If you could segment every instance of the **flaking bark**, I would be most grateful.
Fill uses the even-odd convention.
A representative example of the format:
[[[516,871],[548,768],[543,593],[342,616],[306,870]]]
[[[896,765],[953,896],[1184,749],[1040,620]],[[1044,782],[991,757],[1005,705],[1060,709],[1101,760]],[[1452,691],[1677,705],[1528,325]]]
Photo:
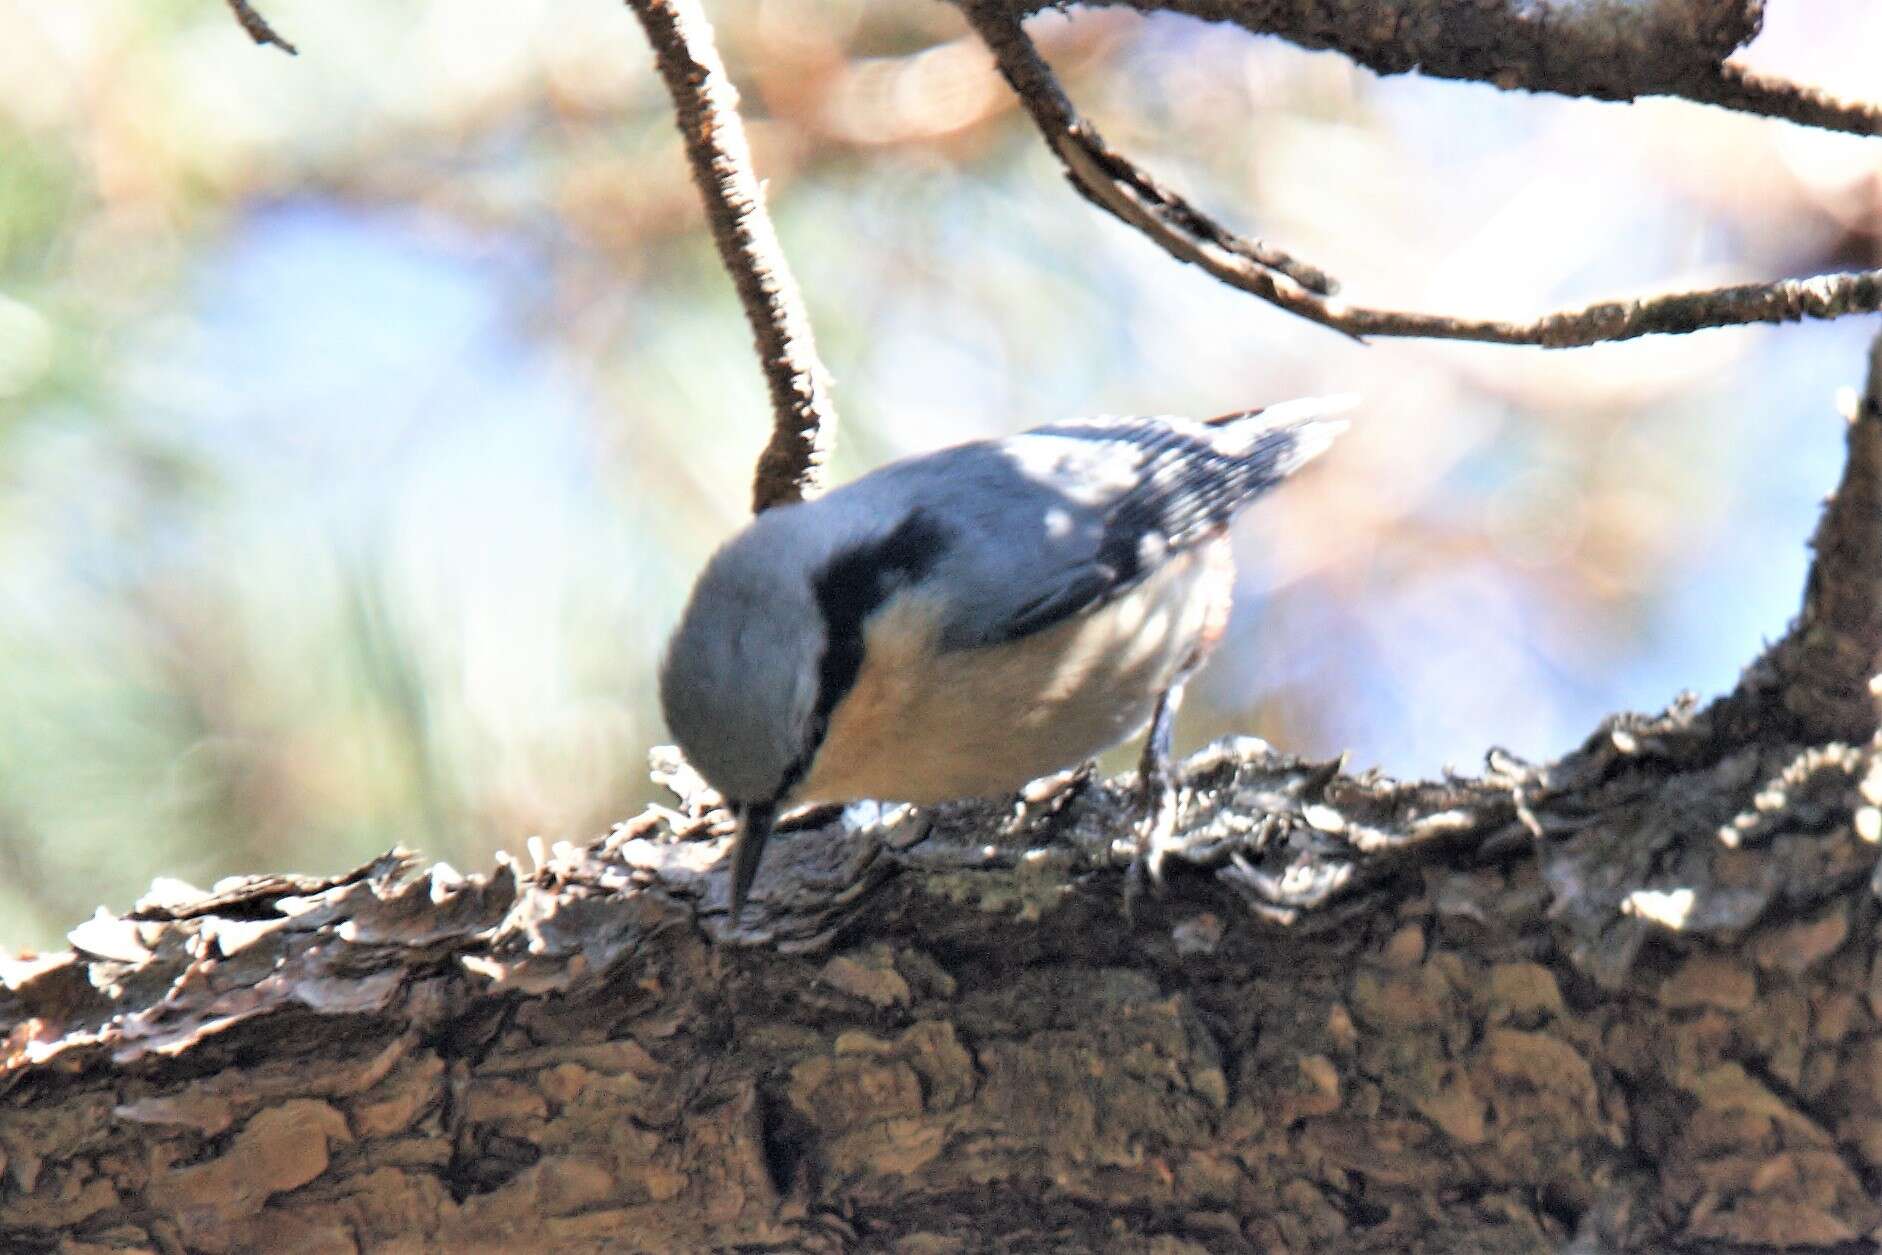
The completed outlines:
[[[0,963],[0,1249],[30,1251],[890,1249],[1239,1251],[1868,1250],[1882,1229],[1882,969],[1876,939],[1882,772],[1865,674],[1876,662],[1882,353],[1877,355],[1797,625],[1718,703],[1610,720],[1561,762],[1536,766],[1493,752],[1482,777],[1409,785],[1230,741],[1188,762],[1168,891],[1120,914],[1130,781],[1041,793],[1017,810],[970,804],[924,814],[856,807],[778,840],[742,934],[725,921],[727,818],[682,762],[656,763],[681,806],[650,811],[596,842],[469,878],[395,853],[340,879],[252,878],[203,897],[165,885],[124,918],[103,913],[72,931],[73,951]]]
[[[780,839],[757,935],[726,943],[717,813],[668,765],[692,806],[639,818],[593,846],[468,879],[392,856],[339,881],[254,880],[202,902],[155,902],[75,929],[76,951],[12,964],[0,1003],[8,1090],[0,1100],[0,1247],[23,1250],[673,1250],[773,1244],[807,1249],[1014,1250],[1401,1250],[1706,1249],[1713,1242],[1848,1250],[1882,1223],[1882,981],[1873,940],[1880,767],[1873,747],[1742,738],[1709,711],[1617,720],[1547,769],[1504,761],[1479,780],[1405,786],[1235,742],[1198,755],[1184,774],[1190,862],[1124,926],[1112,843],[1128,790],[1105,784],[1013,814],[978,806],[882,818],[867,835],[835,823]]]
[[[1535,767],[1493,753],[1482,777],[1408,786],[1236,742],[1204,752],[1184,772],[1185,851],[1166,894],[1118,913],[1128,782],[1041,800],[1015,814],[984,806],[837,819],[778,843],[751,935],[727,935],[721,818],[680,765],[665,765],[683,809],[650,812],[591,845],[468,878],[395,853],[340,879],[255,878],[204,897],[167,892],[73,930],[73,951],[0,963],[0,1248],[28,1251],[888,1249],[907,1250],[1471,1250],[1868,1249],[1882,1222],[1882,972],[1874,939],[1882,790],[1868,685],[1882,550],[1873,545],[1875,383],[1797,628],[1723,701],[1610,721],[1561,762]],[[1528,59],[1454,22],[1495,18],[1496,6],[1370,5],[1371,28],[1342,6],[1201,0],[1169,6],[1262,29],[1344,13],[1340,30],[1291,33],[1388,71],[1410,67],[1583,94],[1695,93],[1756,24],[1755,4],[1511,5],[1559,21]],[[1592,57],[1571,54],[1565,20],[1594,9],[1677,25]],[[1552,81],[1576,64],[1614,79]],[[1445,47],[1497,58],[1447,66]],[[1426,41],[1415,15],[1453,22]]]

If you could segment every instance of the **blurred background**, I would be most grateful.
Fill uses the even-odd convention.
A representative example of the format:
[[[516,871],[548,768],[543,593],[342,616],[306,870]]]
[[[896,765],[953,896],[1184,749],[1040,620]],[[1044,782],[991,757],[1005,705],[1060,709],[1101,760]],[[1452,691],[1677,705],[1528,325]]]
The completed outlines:
[[[259,6],[302,55],[252,47],[218,0],[0,0],[0,947],[50,946],[101,901],[123,910],[160,873],[204,885],[233,872],[340,870],[400,841],[470,869],[531,836],[585,840],[649,800],[644,751],[663,737],[652,686],[655,656],[698,564],[742,520],[769,417],[746,326],[708,242],[664,94],[631,14],[603,0],[267,0]],[[1318,391],[1363,392],[1363,422],[1322,465],[1258,508],[1239,531],[1243,585],[1230,634],[1179,723],[1184,749],[1233,730],[1406,776],[1475,767],[1491,744],[1537,758],[1571,747],[1607,712],[1723,690],[1796,608],[1815,509],[1841,465],[1835,391],[1857,383],[1874,320],[1716,332],[1563,353],[1411,342],[1356,346],[1179,266],[1071,193],[951,8],[934,0],[722,0],[712,6],[782,235],[839,389],[839,478],[914,450],[1084,413],[1217,413]],[[1034,32],[1107,138],[1226,219],[1331,268],[1354,301],[1517,318],[1592,299],[1882,264],[1882,146],[1673,102],[1612,106],[1357,71],[1342,59],[1188,20],[1103,11],[1038,19]],[[1779,0],[1746,61],[1852,95],[1873,94],[1882,9],[1866,0]]]

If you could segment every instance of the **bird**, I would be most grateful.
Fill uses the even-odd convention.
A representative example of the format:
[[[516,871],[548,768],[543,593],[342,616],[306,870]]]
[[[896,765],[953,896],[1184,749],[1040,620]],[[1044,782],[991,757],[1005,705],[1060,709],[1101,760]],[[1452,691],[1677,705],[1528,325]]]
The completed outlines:
[[[821,496],[764,510],[717,550],[699,575],[660,661],[659,694],[667,726],[684,755],[736,817],[729,895],[731,920],[737,928],[777,817],[791,806],[870,800],[921,805],[1010,794],[1034,780],[1079,765],[1148,727],[1143,756],[1144,819],[1133,869],[1157,876],[1174,809],[1169,760],[1171,732],[1186,682],[1224,631],[1233,593],[1229,526],[1247,505],[1324,451],[1344,429],[1354,397],[1302,399],[1200,421],[1172,416],[1062,420],[1002,438],[971,441],[889,463]]]

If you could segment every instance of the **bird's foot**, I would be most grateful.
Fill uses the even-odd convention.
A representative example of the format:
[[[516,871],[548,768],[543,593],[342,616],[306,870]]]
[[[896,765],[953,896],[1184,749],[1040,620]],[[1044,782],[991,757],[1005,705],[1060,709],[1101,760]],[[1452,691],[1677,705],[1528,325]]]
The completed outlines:
[[[1132,917],[1135,901],[1144,891],[1161,892],[1164,862],[1171,852],[1181,846],[1176,836],[1179,801],[1179,791],[1167,768],[1160,765],[1143,773],[1137,800],[1139,815],[1136,822],[1136,847],[1125,877],[1123,908],[1127,921]]]
[[[1139,817],[1136,827],[1136,848],[1125,879],[1122,908],[1127,922],[1131,919],[1135,900],[1148,884],[1152,890],[1161,890],[1163,863],[1170,852],[1178,846],[1175,840],[1179,795],[1171,763],[1174,717],[1183,695],[1188,672],[1180,675],[1158,699],[1144,745],[1139,768]]]

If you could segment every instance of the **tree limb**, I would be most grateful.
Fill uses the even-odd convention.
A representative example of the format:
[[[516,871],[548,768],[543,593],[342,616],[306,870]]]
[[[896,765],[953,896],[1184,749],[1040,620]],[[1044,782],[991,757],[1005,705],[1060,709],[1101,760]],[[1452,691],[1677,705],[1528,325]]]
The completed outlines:
[[[1561,761],[1532,766],[1493,751],[1484,776],[1409,785],[1233,740],[1198,753],[1181,770],[1178,849],[1166,891],[1119,917],[1135,782],[1112,781],[1028,802],[825,815],[779,841],[743,932],[728,925],[719,803],[677,757],[655,762],[681,809],[654,808],[584,848],[564,844],[471,877],[395,852],[340,877],[255,876],[205,896],[163,881],[126,916],[99,911],[59,954],[0,958],[0,1245],[8,1249],[735,1249],[1139,1249],[1164,1236],[1194,1248],[1412,1253],[1463,1250],[1856,1250],[1882,1223],[1882,1012],[1876,945],[1882,754],[1806,721],[1754,717],[1766,667],[1720,703],[1610,719]],[[1841,490],[1825,516],[1803,618],[1874,643],[1882,430],[1880,341]]]
[[[1839,494],[1825,511],[1793,656],[1750,671],[1733,698],[1608,722],[1560,762],[1532,766],[1495,753],[1484,777],[1407,785],[1234,742],[1194,757],[1182,773],[1181,849],[1168,891],[1120,923],[1116,903],[1128,784],[1103,785],[1022,809],[973,804],[870,818],[863,807],[780,841],[756,906],[770,945],[726,928],[720,817],[678,764],[665,765],[683,810],[653,809],[601,840],[468,877],[395,854],[339,878],[261,877],[202,898],[166,887],[120,918],[103,912],[73,930],[71,952],[0,960],[0,1244],[9,1249],[883,1249],[1196,1248],[1345,1251],[1859,1249],[1882,1224],[1882,999],[1875,942],[1882,778],[1873,707],[1844,682],[1873,672],[1882,631],[1882,347],[1875,348]],[[1308,294],[1312,268],[1184,218],[1181,201],[1128,168],[1107,177],[1121,199],[1203,256]],[[1760,717],[1769,675],[1800,695],[1812,671],[1832,679],[1785,720]],[[1790,294],[1732,289],[1804,314],[1844,298],[1812,279]],[[717,62],[667,75],[676,99],[710,85]],[[1661,312],[1660,321],[1706,317],[1704,292]],[[795,478],[814,472],[820,425],[813,420]],[[633,0],[652,34],[674,4]],[[690,150],[713,116],[682,122]],[[819,414],[814,368],[803,409]]]
[[[316,1250],[1157,1249],[1412,1252],[1560,1250],[1854,1249],[1882,1220],[1869,1180],[1882,1163],[1882,1027],[1871,982],[1877,845],[1861,834],[1879,765],[1872,751],[1736,737],[1691,705],[1656,718],[1616,718],[1558,764],[1500,764],[1483,778],[1409,785],[1297,760],[1247,741],[1207,749],[1181,773],[1183,850],[1166,890],[1121,920],[1115,842],[1132,790],[1120,781],[1014,817],[998,804],[816,826],[779,842],[757,905],[768,939],[726,935],[719,827],[696,795],[622,825],[607,839],[468,877],[397,853],[336,878],[257,877],[201,900],[167,885],[120,918],[103,912],[73,930],[71,952],[0,960],[0,1248],[17,1249]]]
[[[1842,101],[1812,88],[1755,74],[1725,59],[1759,32],[1763,0],[1647,0],[1618,4],[1587,0],[1491,0],[1462,4],[1452,0],[1089,0],[1093,4],[1178,13],[1235,25],[1256,35],[1275,35],[1312,50],[1331,49],[1382,75],[1406,73],[1483,82],[1505,90],[1519,89],[1615,101],[1664,95],[1828,129],[1868,135],[1882,133],[1882,105]],[[954,0],[964,8],[979,7],[1016,21],[1051,6],[1038,0]]]
[[[1078,113],[1011,7],[992,0],[962,0],[963,11],[988,45],[1001,72],[1082,195],[1151,239],[1169,254],[1282,309],[1355,338],[1374,336],[1431,338],[1551,348],[1581,347],[1657,334],[1675,334],[1715,327],[1829,318],[1882,310],[1882,269],[1669,294],[1633,301],[1607,301],[1522,321],[1478,319],[1351,305],[1330,296],[1339,285],[1322,271],[1267,244],[1239,238],[1106,145],[1094,127]]]
[[[720,257],[733,279],[753,332],[772,402],[774,425],[770,441],[759,459],[753,489],[754,511],[796,500],[814,491],[831,446],[836,418],[826,371],[816,353],[808,316],[770,220],[737,109],[738,97],[714,46],[710,23],[697,0],[627,0],[646,32],[675,107],[677,121]]]
[[[1882,521],[1882,335],[1871,346],[1867,384],[1848,415],[1847,457],[1841,482],[1826,504],[1811,544],[1814,556],[1807,579],[1802,610],[1786,635],[1753,670],[1755,676],[1769,670],[1768,679],[1785,712],[1811,736],[1860,742],[1875,734],[1882,707]]]
[[[1730,61],[1719,66],[1714,82],[1695,82],[1690,99],[1744,112],[1782,119],[1801,125],[1870,136],[1882,134],[1882,103],[1847,101],[1819,89],[1761,73]]]

